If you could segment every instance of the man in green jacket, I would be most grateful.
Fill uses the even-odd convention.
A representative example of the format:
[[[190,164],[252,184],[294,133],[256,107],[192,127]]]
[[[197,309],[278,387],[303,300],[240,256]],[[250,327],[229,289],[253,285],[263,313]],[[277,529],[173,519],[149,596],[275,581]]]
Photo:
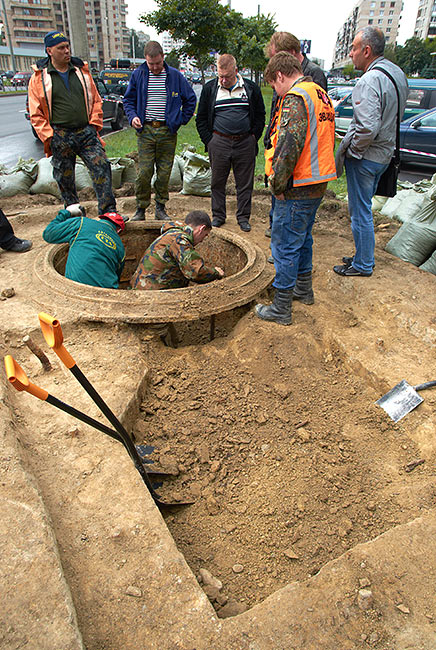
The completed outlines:
[[[60,210],[55,218],[45,229],[43,233],[43,239],[49,243],[69,243],[70,247],[65,270],[65,277],[80,283],[92,286],[117,289],[119,285],[119,280],[124,266],[125,254],[124,246],[119,235],[126,227],[122,216],[115,212],[105,213],[95,220],[81,216],[80,206],[76,204]]]

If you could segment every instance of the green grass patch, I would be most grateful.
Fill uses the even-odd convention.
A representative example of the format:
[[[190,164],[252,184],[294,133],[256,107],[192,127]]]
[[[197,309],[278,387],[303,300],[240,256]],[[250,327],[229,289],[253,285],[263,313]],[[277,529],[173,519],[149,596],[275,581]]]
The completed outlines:
[[[137,139],[135,129],[131,128],[112,134],[106,141],[106,153],[108,157],[122,157],[129,153],[137,152]],[[179,129],[178,134],[176,153],[181,154],[186,145],[192,145],[196,147],[197,153],[204,154],[204,146],[199,137],[195,124],[195,115],[187,125],[183,126]],[[263,136],[259,141],[259,152],[256,159],[255,176],[263,178],[264,172],[264,157]],[[346,194],[346,179],[345,174],[339,179],[329,183],[329,188],[337,194]],[[272,90],[270,86],[262,88],[262,93],[264,100],[268,120],[272,98]],[[255,187],[259,189],[265,187],[262,179],[255,182]]]

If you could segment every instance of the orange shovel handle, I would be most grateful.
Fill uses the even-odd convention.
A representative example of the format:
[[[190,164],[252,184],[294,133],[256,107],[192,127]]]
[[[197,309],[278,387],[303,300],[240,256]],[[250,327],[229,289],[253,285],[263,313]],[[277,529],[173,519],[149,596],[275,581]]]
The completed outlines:
[[[38,315],[42,332],[48,346],[53,349],[57,355],[68,369],[71,369],[76,364],[73,358],[65,348],[63,345],[63,335],[61,326],[58,320],[41,311]]]
[[[5,362],[5,367],[8,380],[14,387],[17,391],[25,391],[44,401],[47,400],[49,393],[43,389],[30,382],[24,371],[11,355],[7,355],[4,360]]]

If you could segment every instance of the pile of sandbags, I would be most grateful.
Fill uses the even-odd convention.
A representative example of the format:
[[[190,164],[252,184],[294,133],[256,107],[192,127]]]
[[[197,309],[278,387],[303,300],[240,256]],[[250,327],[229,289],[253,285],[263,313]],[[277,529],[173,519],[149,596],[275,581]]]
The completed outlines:
[[[8,169],[4,165],[0,166],[0,198],[14,196],[18,194],[27,194],[35,181],[38,174],[37,163],[34,159],[25,160],[20,157],[16,165],[12,168]]]
[[[436,275],[436,182],[432,182],[429,188],[422,192],[416,192],[410,195],[408,202],[408,209],[404,210],[401,204],[396,209],[396,219],[402,217],[403,224],[391,240],[387,243],[385,250],[401,259]],[[436,180],[436,174],[431,181]]]

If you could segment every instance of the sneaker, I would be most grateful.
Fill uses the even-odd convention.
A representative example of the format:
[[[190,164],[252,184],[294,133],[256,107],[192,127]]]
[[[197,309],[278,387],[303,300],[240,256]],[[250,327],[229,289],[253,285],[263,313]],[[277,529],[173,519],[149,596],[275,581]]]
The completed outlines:
[[[145,220],[145,208],[137,207],[136,211],[133,217],[132,216],[132,221],[141,221]]]
[[[225,223],[224,221],[220,221],[218,218],[214,217],[212,220],[212,226],[217,228],[221,227]]]
[[[345,265],[338,265],[333,267],[334,272],[342,276],[353,277],[357,276],[366,277],[370,277],[372,274],[372,272],[367,273],[359,271],[351,265],[343,264]]]
[[[16,252],[26,252],[31,249],[33,244],[32,241],[28,240],[24,240],[17,238],[13,246],[6,250]]]
[[[160,220],[170,220],[170,216],[166,213],[164,204],[157,202],[156,201],[155,214],[155,219]]]
[[[251,231],[251,227],[248,221],[247,222],[243,222],[239,224],[240,228],[243,232],[249,232]]]
[[[268,227],[265,231],[265,237],[271,238],[271,227]]]

